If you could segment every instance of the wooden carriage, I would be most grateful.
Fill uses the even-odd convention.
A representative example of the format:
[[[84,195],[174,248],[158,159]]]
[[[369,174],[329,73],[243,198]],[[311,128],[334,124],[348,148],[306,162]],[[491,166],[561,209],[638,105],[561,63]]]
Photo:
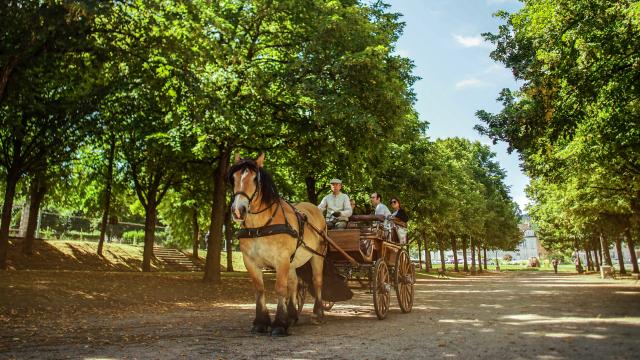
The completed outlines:
[[[415,268],[409,257],[406,239],[403,239],[401,226],[379,215],[355,215],[350,218],[346,229],[328,230],[329,246],[327,258],[333,262],[344,279],[352,285],[359,284],[363,288],[368,288],[373,297],[373,303],[376,314],[379,319],[385,319],[390,306],[390,296],[392,286],[395,290],[401,312],[406,313],[411,312],[414,296]],[[305,284],[300,284],[298,298],[298,310],[302,309],[306,289]],[[325,310],[330,310],[334,304],[330,302],[323,302]]]

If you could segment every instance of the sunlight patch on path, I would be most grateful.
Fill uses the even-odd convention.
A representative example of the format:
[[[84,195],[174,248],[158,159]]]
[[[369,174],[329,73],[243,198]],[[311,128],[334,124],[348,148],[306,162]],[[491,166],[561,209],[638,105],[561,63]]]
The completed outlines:
[[[640,326],[640,317],[615,317],[609,318],[587,317],[550,317],[533,314],[521,314],[519,315],[509,315],[501,317],[501,319],[510,320],[516,320],[521,322],[506,322],[506,324],[519,326],[521,325],[544,324],[573,323],[581,324],[594,323],[601,323]]]
[[[521,334],[532,336],[542,337],[557,338],[573,338],[580,337],[589,339],[602,340],[607,338],[607,336],[594,334],[580,334],[562,333],[544,332],[524,332]]]

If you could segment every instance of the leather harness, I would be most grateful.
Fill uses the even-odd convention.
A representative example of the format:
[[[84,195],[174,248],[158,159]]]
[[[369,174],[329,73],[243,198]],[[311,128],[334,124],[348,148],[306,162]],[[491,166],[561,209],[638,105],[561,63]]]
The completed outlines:
[[[249,211],[250,214],[258,214],[271,208],[276,203],[278,203],[268,220],[263,226],[254,228],[247,228],[243,226],[235,235],[239,238],[253,238],[266,237],[281,234],[287,234],[297,240],[296,248],[290,258],[290,264],[294,259],[299,247],[303,247],[312,253],[322,257],[326,256],[309,247],[304,241],[304,229],[306,224],[313,225],[308,222],[307,216],[299,211],[290,203],[285,200],[284,202],[291,207],[296,216],[299,231],[295,230],[288,221],[281,202],[279,199],[264,209],[254,213]],[[271,224],[279,208],[282,212],[285,224]],[[240,195],[247,197],[251,203],[257,191],[251,196],[243,192],[234,193],[233,196]]]

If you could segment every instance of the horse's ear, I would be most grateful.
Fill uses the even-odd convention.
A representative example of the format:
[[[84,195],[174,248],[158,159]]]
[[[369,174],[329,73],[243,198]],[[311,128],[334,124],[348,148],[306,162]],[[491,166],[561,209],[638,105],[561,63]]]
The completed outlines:
[[[240,155],[241,154],[237,153],[235,155],[235,163],[238,163],[241,159]]]
[[[264,163],[265,154],[263,153],[261,153],[255,161],[259,168],[262,168]]]

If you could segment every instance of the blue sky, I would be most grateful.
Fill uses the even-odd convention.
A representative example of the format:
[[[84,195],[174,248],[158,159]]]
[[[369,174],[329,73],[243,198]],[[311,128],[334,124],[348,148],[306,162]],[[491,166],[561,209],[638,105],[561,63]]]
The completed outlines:
[[[389,0],[391,11],[403,14],[402,20],[407,24],[397,46],[396,52],[412,59],[415,64],[415,74],[422,78],[414,87],[417,94],[416,107],[421,119],[430,122],[428,134],[432,139],[458,136],[474,140],[490,145],[507,174],[506,184],[510,186],[512,198],[522,207],[527,202],[524,191],[529,179],[521,172],[517,153],[508,154],[504,142],[493,146],[489,138],[479,135],[472,127],[480,122],[474,115],[476,111],[482,109],[495,113],[502,107],[495,101],[501,88],[517,86],[508,69],[490,59],[491,44],[484,42],[480,34],[486,32],[496,32],[500,21],[491,15],[501,9],[512,12],[520,8],[521,4],[515,0]]]

